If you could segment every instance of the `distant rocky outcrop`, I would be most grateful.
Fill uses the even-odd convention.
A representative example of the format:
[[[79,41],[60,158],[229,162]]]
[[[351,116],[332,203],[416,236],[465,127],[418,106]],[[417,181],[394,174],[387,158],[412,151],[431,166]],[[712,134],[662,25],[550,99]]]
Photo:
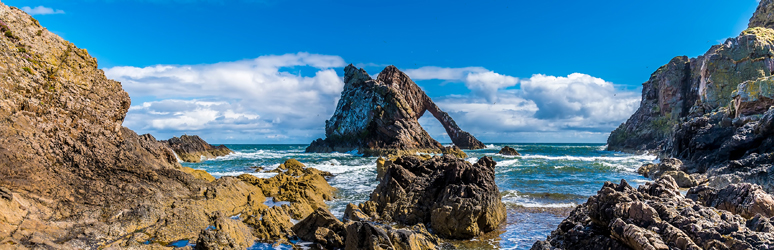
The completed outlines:
[[[370,201],[359,208],[363,214],[372,215],[380,220],[397,222],[406,225],[427,224],[436,233],[445,238],[468,239],[493,230],[505,219],[505,208],[500,198],[499,190],[495,183],[494,176],[495,161],[488,157],[481,158],[476,164],[471,164],[464,160],[449,156],[437,157],[425,160],[412,156],[405,156],[385,163],[386,172],[380,183],[371,195]]]
[[[520,156],[521,154],[514,149],[508,146],[504,146],[498,153],[498,154],[512,156]]]
[[[220,156],[224,156],[233,153],[233,151],[225,146],[224,145],[214,146],[206,142],[197,135],[190,136],[188,135],[183,135],[179,137],[174,137],[167,140],[160,141],[173,150],[182,161],[195,163],[200,162],[205,159],[212,159]]]
[[[619,185],[607,182],[599,192],[585,203],[577,207],[573,211],[545,241],[536,242],[531,249],[535,250],[578,249],[716,249],[768,249],[774,242],[774,227],[767,215],[758,214],[751,218],[729,211],[704,206],[680,194],[677,184],[671,177],[667,176],[654,182],[645,184],[637,189],[630,186],[623,179]],[[745,199],[735,199],[728,197],[728,201],[739,204]]]
[[[420,125],[418,120],[427,110],[440,121],[455,145],[463,149],[475,149],[484,148],[483,144],[470,134],[462,130],[450,116],[439,108],[409,77],[394,66],[387,66],[379,75],[377,79],[372,79],[365,70],[350,65],[345,68],[345,86],[334,114],[325,124],[326,138],[315,140],[305,151],[310,152],[344,152],[357,150],[366,155],[395,155],[412,154],[416,152],[441,153],[443,146],[431,137]]]

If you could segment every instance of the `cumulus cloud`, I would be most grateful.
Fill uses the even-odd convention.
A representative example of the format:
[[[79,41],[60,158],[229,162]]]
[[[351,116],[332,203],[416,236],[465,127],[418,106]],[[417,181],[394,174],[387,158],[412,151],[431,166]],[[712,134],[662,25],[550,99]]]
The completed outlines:
[[[43,6],[39,6],[32,8],[28,6],[25,6],[21,8],[22,10],[30,15],[39,15],[60,14],[65,14],[64,10],[55,9]]]
[[[108,77],[119,81],[134,100],[149,100],[133,104],[125,121],[125,126],[163,138],[184,133],[197,133],[207,135],[215,140],[275,141],[288,138],[296,138],[298,142],[305,142],[320,134],[325,120],[332,114],[344,84],[333,68],[345,66],[344,60],[337,56],[302,53],[264,56],[248,60],[198,65],[159,65],[140,68],[123,66],[103,69]],[[297,73],[299,69],[313,70],[314,74],[305,77]]]
[[[421,79],[440,79],[464,82],[474,95],[441,97],[436,99],[437,104],[452,115],[460,126],[487,141],[518,140],[514,135],[532,136],[533,141],[540,141],[540,134],[547,135],[552,134],[558,139],[565,135],[564,142],[571,138],[591,138],[595,141],[604,140],[608,133],[624,121],[638,108],[640,97],[638,93],[616,89],[612,83],[586,74],[576,73],[560,77],[537,74],[529,78],[520,80],[514,77],[500,74],[481,68],[474,68],[475,72],[458,68],[426,68],[419,69]],[[431,120],[424,118],[422,124],[427,127],[433,136],[445,138],[443,128]],[[512,86],[519,88],[507,88]]]
[[[490,102],[497,102],[497,96],[496,94],[499,89],[515,86],[518,82],[518,78],[499,74],[481,67],[446,68],[431,66],[427,66],[416,69],[405,70],[405,73],[415,80],[427,80],[434,79],[450,81],[458,81],[462,82],[475,94],[484,98]]]

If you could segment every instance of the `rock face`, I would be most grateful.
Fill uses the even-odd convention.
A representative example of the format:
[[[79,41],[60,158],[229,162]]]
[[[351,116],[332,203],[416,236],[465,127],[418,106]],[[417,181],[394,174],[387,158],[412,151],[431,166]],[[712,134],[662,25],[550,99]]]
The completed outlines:
[[[605,183],[602,189],[596,195],[589,198],[588,202],[577,207],[546,240],[535,243],[532,249],[704,249],[766,249],[774,243],[774,231],[768,219],[759,215],[749,220],[742,216],[731,212],[703,206],[681,195],[674,180],[667,176],[655,182],[648,183],[635,189],[622,180],[621,184]]]
[[[444,148],[420,126],[418,120],[427,110],[443,125],[455,145],[463,149],[475,149],[484,148],[483,144],[468,133],[459,128],[456,123],[447,113],[442,111],[409,77],[394,66],[387,66],[379,75],[377,79],[372,79],[365,70],[350,65],[345,68],[345,85],[335,113],[326,123],[326,138],[314,141],[305,151],[310,152],[344,152],[356,150],[367,155],[397,155],[418,152],[440,152]]]
[[[508,146],[505,146],[497,153],[503,155],[516,156],[520,156],[521,154],[514,149]]]
[[[212,159],[220,156],[224,156],[234,152],[223,145],[215,146],[209,144],[196,135],[191,136],[187,135],[183,135],[180,137],[174,137],[164,141],[161,141],[175,152],[182,161],[189,162],[200,162],[204,159]]]
[[[361,208],[367,214],[377,214],[381,220],[398,222],[405,225],[428,224],[433,231],[443,237],[459,239],[468,239],[493,230],[505,219],[505,208],[500,199],[500,193],[494,181],[495,162],[489,157],[482,158],[475,164],[450,156],[436,157],[426,160],[411,156],[398,158],[385,164],[386,171],[385,175],[371,195],[370,206]]]

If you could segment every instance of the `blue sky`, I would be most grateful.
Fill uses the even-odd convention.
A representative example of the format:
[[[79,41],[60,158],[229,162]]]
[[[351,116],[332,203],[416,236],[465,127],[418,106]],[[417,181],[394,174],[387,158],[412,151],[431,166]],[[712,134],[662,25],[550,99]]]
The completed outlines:
[[[614,1],[418,1],[141,0],[5,0],[4,4],[25,8],[51,31],[89,51],[96,58],[108,76],[121,81],[132,98],[132,108],[124,124],[140,133],[151,133],[160,139],[184,133],[201,135],[213,143],[306,143],[323,135],[324,120],[332,114],[340,91],[343,66],[350,63],[363,67],[373,75],[390,63],[406,71],[437,103],[457,120],[460,126],[486,142],[604,142],[608,134],[637,108],[642,84],[655,69],[679,55],[697,56],[744,29],[757,4],[754,0]],[[424,118],[421,123],[438,140],[448,142],[437,122]]]

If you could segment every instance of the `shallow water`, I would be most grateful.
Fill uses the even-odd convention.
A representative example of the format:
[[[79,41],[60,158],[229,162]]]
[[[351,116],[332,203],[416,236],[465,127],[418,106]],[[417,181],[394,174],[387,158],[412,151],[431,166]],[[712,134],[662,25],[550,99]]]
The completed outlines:
[[[632,183],[640,183],[647,180],[635,173],[636,169],[644,163],[655,161],[655,156],[635,155],[604,151],[604,144],[489,144],[485,150],[466,150],[469,162],[474,162],[481,157],[490,156],[498,163],[496,169],[496,181],[501,193],[503,202],[508,206],[508,218],[498,231],[480,237],[471,241],[451,242],[459,248],[529,249],[535,241],[544,239],[567,215],[571,208],[584,202],[598,191],[605,181],[619,182],[623,178]],[[376,176],[375,157],[363,157],[352,153],[308,154],[303,152],[307,145],[226,145],[237,153],[198,163],[183,163],[184,166],[205,170],[215,176],[235,176],[245,173],[267,178],[274,174],[255,172],[254,167],[263,167],[264,171],[273,169],[288,159],[294,158],[308,166],[333,173],[335,177],[329,180],[330,184],[338,189],[337,199],[328,203],[334,216],[341,217],[347,204],[367,201],[371,192],[377,186]],[[505,145],[515,148],[523,156],[504,156],[496,154]],[[273,249],[267,244],[254,246],[250,249]]]

